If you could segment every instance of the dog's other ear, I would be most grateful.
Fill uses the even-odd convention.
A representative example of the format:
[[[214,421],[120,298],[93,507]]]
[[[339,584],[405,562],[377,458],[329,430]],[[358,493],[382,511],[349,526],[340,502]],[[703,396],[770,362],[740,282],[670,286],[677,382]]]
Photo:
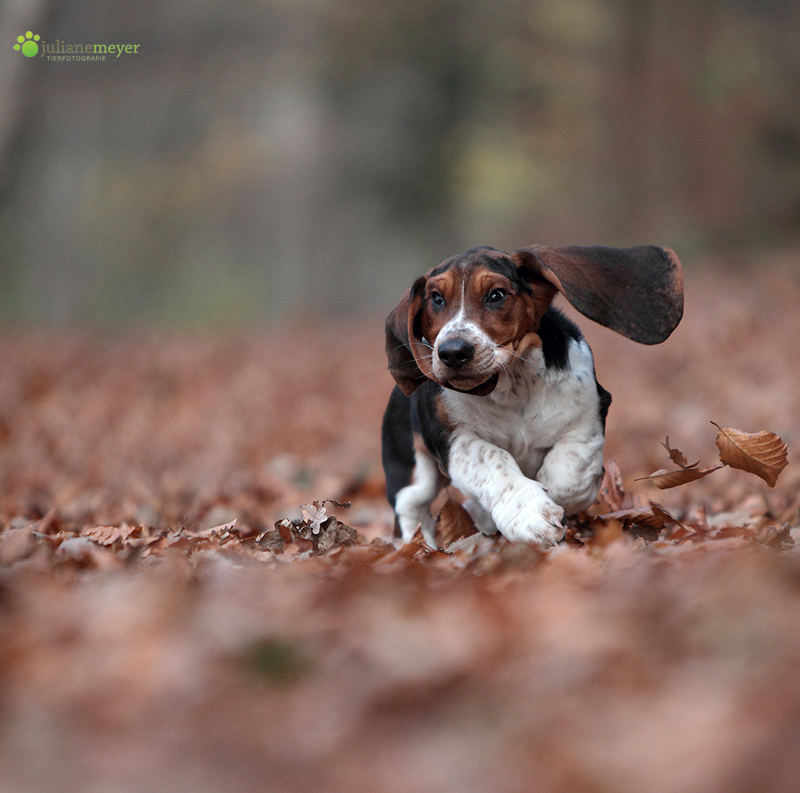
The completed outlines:
[[[529,278],[539,276],[557,288],[577,310],[589,318],[637,342],[655,344],[664,341],[679,323],[683,313],[683,283],[681,263],[671,249],[652,246],[640,246],[623,249],[604,247],[553,247],[536,245],[516,252],[511,256],[520,270],[530,270]]]
[[[422,343],[418,328],[418,316],[422,307],[424,288],[426,281],[425,277],[420,277],[404,295],[396,307],[390,312],[385,325],[386,340],[385,345],[389,371],[405,395],[410,396],[426,378],[418,365],[414,350],[419,348]]]

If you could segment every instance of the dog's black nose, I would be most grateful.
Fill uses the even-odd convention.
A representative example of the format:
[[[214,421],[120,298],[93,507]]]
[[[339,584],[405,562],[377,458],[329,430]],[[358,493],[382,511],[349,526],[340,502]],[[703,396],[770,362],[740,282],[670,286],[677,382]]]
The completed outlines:
[[[438,350],[438,356],[443,363],[450,368],[455,369],[459,369],[471,360],[474,356],[474,346],[466,341],[458,339],[454,339],[441,343]]]

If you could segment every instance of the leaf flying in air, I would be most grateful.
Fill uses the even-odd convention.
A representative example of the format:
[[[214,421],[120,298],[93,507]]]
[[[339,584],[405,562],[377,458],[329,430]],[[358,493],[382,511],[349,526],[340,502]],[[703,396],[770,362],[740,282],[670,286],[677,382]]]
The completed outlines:
[[[639,478],[635,481],[648,480],[661,489],[666,489],[686,484],[704,477],[724,466],[720,465],[714,467],[698,469],[699,461],[692,464],[687,464],[685,455],[679,450],[670,446],[669,441],[669,435],[662,444],[667,451],[672,461],[679,466],[679,470],[671,470],[661,469],[646,477]]]
[[[699,461],[692,464],[691,465],[687,464],[686,457],[680,450],[670,447],[669,442],[669,437],[668,435],[662,444],[667,451],[672,461],[682,469],[695,468],[699,463]]]
[[[704,468],[700,469],[692,466],[671,471],[664,469],[659,470],[648,476],[639,478],[636,481],[646,480],[651,482],[661,489],[668,489],[695,481],[723,467],[721,464],[710,468]]]
[[[712,421],[719,431],[716,440],[722,463],[754,474],[765,480],[770,487],[774,487],[780,473],[787,465],[787,446],[777,434],[766,431],[747,433],[736,429],[720,427]]]

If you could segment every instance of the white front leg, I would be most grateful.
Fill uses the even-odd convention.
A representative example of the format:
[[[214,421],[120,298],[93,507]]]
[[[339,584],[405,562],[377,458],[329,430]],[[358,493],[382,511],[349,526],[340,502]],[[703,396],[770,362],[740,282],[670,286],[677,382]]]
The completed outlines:
[[[546,487],[550,497],[570,515],[586,510],[595,502],[604,473],[603,462],[604,435],[599,424],[595,427],[581,428],[570,431],[550,449],[543,461],[536,478]]]
[[[561,523],[565,511],[549,497],[543,485],[524,476],[519,466],[510,453],[470,433],[460,432],[454,440],[449,451],[448,472],[453,484],[469,497],[476,500],[489,514],[500,532],[510,540],[528,541],[544,546],[553,545],[563,538],[565,531]]]

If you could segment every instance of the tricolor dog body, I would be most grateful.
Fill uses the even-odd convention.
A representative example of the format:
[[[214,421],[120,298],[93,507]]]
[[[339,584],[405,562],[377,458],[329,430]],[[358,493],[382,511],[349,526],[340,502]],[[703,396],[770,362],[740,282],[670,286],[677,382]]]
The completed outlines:
[[[671,250],[650,246],[627,248],[533,246],[510,255],[484,246],[453,257],[418,278],[386,320],[386,348],[390,371],[397,383],[385,412],[382,435],[387,494],[396,514],[395,532],[407,543],[419,527],[426,541],[435,547],[435,521],[429,508],[443,486],[452,483],[468,498],[464,505],[481,531],[548,546],[564,538],[563,517],[586,509],[595,501],[602,478],[605,419],[612,396],[597,383],[591,350],[576,326],[550,304],[559,291],[582,314],[636,341],[651,345],[665,340],[681,319],[683,307],[681,264]]]

